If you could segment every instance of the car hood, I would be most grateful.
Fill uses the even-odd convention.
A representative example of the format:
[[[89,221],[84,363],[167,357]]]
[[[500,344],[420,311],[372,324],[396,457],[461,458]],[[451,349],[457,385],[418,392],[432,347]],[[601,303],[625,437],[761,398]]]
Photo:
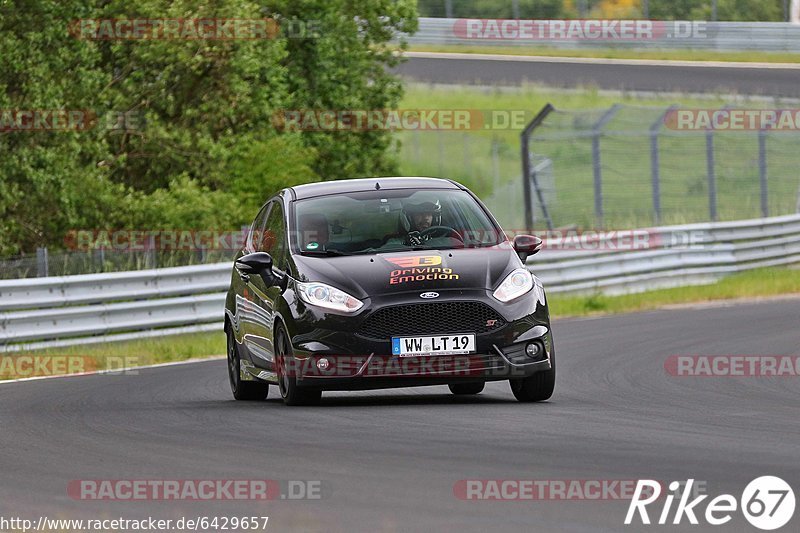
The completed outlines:
[[[319,257],[298,255],[294,256],[298,280],[322,282],[341,289],[360,299],[368,297],[392,293],[479,289],[494,289],[510,271],[522,265],[510,243],[506,242],[493,247],[464,249],[392,252],[364,255]]]

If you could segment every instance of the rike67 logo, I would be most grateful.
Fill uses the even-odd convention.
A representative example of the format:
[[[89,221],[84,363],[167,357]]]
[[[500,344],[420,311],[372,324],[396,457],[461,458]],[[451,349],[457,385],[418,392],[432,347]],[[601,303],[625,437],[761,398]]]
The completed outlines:
[[[680,525],[685,518],[692,525],[699,525],[698,514],[708,524],[716,526],[728,524],[739,509],[750,524],[758,529],[768,531],[775,530],[787,524],[793,516],[796,502],[794,493],[790,485],[780,478],[772,476],[762,476],[750,482],[745,488],[739,501],[731,494],[722,494],[708,501],[703,514],[700,506],[709,495],[699,495],[690,501],[694,480],[690,478],[686,483],[673,514],[672,507],[676,494],[667,495],[656,523],[663,526],[667,524]],[[651,521],[647,507],[659,499],[662,492],[661,484],[654,480],[639,480],[624,522],[627,526],[634,523],[636,516],[645,525],[650,525]],[[674,493],[684,484],[674,480],[668,487]]]

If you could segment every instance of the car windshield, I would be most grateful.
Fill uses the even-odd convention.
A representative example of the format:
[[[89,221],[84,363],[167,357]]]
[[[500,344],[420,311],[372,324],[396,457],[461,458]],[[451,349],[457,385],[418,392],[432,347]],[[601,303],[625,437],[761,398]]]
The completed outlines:
[[[295,202],[293,250],[310,255],[351,255],[404,250],[470,248],[496,245],[505,240],[504,236],[469,193],[459,190],[382,190],[318,197]]]

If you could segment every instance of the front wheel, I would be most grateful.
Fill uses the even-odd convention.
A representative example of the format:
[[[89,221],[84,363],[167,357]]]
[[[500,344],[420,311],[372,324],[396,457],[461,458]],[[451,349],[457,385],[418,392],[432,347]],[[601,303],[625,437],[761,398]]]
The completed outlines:
[[[257,401],[266,399],[269,391],[269,385],[265,383],[252,381],[241,381],[241,362],[234,336],[229,326],[227,330],[227,357],[229,381],[234,398],[239,401]]]
[[[285,404],[289,406],[306,405],[313,405],[319,403],[322,393],[321,389],[298,387],[296,378],[297,366],[294,361],[288,336],[282,326],[278,326],[275,336],[275,361],[276,371],[280,392]]]
[[[551,356],[551,361],[552,369],[537,373],[525,378],[515,379],[510,379],[510,384],[512,392],[517,400],[521,402],[538,402],[548,400],[553,395],[555,384],[556,370],[554,352]]]

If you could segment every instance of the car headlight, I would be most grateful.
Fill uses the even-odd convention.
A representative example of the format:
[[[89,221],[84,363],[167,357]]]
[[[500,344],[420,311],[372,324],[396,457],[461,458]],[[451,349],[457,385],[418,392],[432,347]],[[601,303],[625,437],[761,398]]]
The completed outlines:
[[[361,301],[338,289],[325,284],[316,282],[308,283],[297,282],[298,293],[301,300],[308,304],[340,312],[351,313],[357,312],[364,305]]]
[[[533,276],[526,268],[520,268],[511,272],[494,292],[493,294],[495,298],[502,302],[508,302],[517,298],[529,292],[535,286]]]

